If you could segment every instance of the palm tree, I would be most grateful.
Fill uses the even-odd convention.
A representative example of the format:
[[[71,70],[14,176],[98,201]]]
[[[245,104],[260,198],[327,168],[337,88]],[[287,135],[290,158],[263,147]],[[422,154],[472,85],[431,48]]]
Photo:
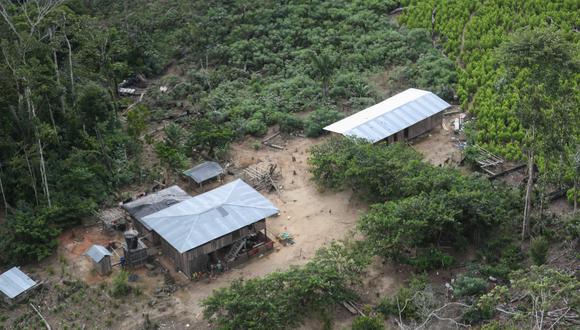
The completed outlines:
[[[313,75],[317,78],[321,80],[323,89],[323,96],[327,97],[328,93],[328,89],[329,83],[334,71],[338,64],[338,59],[330,55],[326,52],[319,54],[314,52],[310,52],[308,56],[312,63]]]

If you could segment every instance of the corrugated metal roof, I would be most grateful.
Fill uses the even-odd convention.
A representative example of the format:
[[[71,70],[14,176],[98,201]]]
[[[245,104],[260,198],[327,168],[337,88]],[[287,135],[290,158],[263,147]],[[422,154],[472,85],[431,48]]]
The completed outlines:
[[[140,221],[149,231],[150,229],[141,219],[144,217],[169,207],[170,206],[191,198],[191,196],[178,186],[175,185],[148,195],[131,202],[123,204],[122,207],[124,209],[136,219]]]
[[[374,143],[392,135],[448,108],[449,104],[431,92],[412,88],[410,88],[366,109],[347,117],[324,128],[325,130],[342,134],[344,135],[362,138]]]
[[[194,167],[183,172],[183,174],[193,179],[197,183],[199,184],[205,181],[223,174],[223,169],[217,162],[209,161],[199,164]]]
[[[143,218],[144,222],[181,253],[185,252],[246,226],[278,213],[279,211],[270,201],[239,178],[238,180],[232,182],[200,195],[194,197]]]
[[[96,262],[100,262],[105,256],[111,256],[111,254],[104,246],[100,245],[92,245],[85,253],[85,255],[89,256],[90,258]]]
[[[0,290],[7,296],[11,299],[17,297],[17,296],[33,287],[38,283],[31,279],[17,267],[14,267],[0,275]]]

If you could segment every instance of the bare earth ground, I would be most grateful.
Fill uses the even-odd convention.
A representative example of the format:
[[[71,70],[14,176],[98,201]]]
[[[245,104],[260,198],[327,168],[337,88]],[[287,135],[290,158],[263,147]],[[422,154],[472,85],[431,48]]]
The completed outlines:
[[[321,143],[322,139],[317,140],[292,137],[284,141],[278,140],[276,144],[285,143],[285,151],[262,146],[258,151],[252,147],[254,140],[249,139],[232,147],[231,159],[235,167],[242,168],[262,162],[275,163],[281,171],[281,178],[278,182],[280,193],[272,192],[263,192],[281,211],[279,217],[268,219],[267,227],[270,235],[285,232],[292,233],[296,244],[285,246],[277,245],[274,252],[259,259],[255,259],[212,280],[204,279],[198,282],[186,282],[184,290],[177,291],[173,297],[173,303],[170,314],[160,314],[161,318],[166,317],[168,328],[181,328],[176,322],[184,322],[197,329],[207,328],[207,324],[202,319],[200,301],[211,294],[214,289],[227,286],[235,279],[258,277],[277,270],[284,270],[293,265],[300,265],[306,263],[320,247],[334,239],[344,238],[355,226],[359,214],[366,210],[366,206],[351,198],[351,192],[320,192],[310,180],[307,165],[308,148],[317,143]],[[387,277],[382,285],[390,288],[398,285],[394,278]],[[120,327],[130,326],[141,320],[137,314],[137,319],[127,319]],[[233,176],[228,176],[225,180],[233,180]]]
[[[410,143],[413,148],[424,156],[425,160],[437,166],[441,166],[447,164],[459,164],[461,160],[461,152],[456,146],[458,136],[452,131],[452,121],[460,115],[458,114],[448,116],[444,116],[443,121],[443,126],[434,128],[431,132],[425,134],[411,141]]]

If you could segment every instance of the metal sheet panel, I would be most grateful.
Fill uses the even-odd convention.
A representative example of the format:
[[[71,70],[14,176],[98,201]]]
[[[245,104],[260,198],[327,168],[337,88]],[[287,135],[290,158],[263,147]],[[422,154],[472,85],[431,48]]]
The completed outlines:
[[[209,161],[200,164],[194,167],[183,172],[183,174],[193,179],[197,183],[199,184],[210,179],[218,176],[223,174],[223,168],[216,162]]]
[[[111,256],[111,254],[104,246],[98,245],[92,245],[85,253],[85,255],[89,256],[91,259],[98,263],[99,262],[106,256]]]
[[[141,222],[145,226],[147,230],[152,230],[142,221],[142,218],[185,200],[186,200],[192,197],[178,186],[175,185],[170,187],[145,196],[134,201],[122,205],[122,208],[126,210],[130,215]]]
[[[11,299],[16,297],[36,285],[35,281],[31,279],[17,267],[14,267],[0,275],[0,290],[7,296]]]
[[[162,237],[178,251],[182,253],[197,247],[241,228],[278,213],[279,211],[270,201],[242,180],[239,179],[205,193],[186,200],[143,218],[143,222]]]
[[[325,130],[342,134],[348,136],[362,138],[374,143],[388,137],[448,108],[450,105],[436,95],[430,92],[411,88],[388,99],[330,125],[324,128]]]

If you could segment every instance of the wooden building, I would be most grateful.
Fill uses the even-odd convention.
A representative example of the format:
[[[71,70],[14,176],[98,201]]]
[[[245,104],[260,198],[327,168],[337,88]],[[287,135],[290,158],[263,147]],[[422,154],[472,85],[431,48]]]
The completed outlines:
[[[18,303],[27,298],[34,289],[40,285],[23,272],[17,267],[13,267],[0,275],[0,296],[2,297],[2,301],[7,305],[11,305],[15,303]]]
[[[135,227],[144,231],[139,235],[147,235],[152,234],[158,236],[160,249],[173,263],[176,269],[191,277],[196,272],[202,272],[208,270],[208,265],[215,263],[227,264],[235,262],[240,253],[246,253],[257,247],[271,247],[266,230],[266,218],[278,214],[279,210],[267,199],[243,181],[239,179],[202,194],[178,203],[152,214],[145,216],[138,221],[143,224]]]
[[[183,174],[194,182],[198,187],[200,191],[203,191],[203,185],[211,180],[216,180],[221,181],[224,174],[223,168],[216,162],[211,161],[207,161],[197,165],[194,167],[183,172]]]
[[[160,241],[159,235],[152,231],[148,225],[142,221],[142,218],[190,198],[192,197],[178,186],[174,185],[165,189],[146,195],[138,199],[123,204],[122,208],[128,213],[132,220],[133,225],[139,233],[141,239],[148,241],[151,246],[159,245]]]
[[[92,263],[95,270],[101,275],[109,275],[112,271],[111,254],[104,246],[100,245],[92,245],[85,253],[90,259]]]
[[[384,141],[388,143],[409,140],[421,135],[437,127],[441,127],[444,110],[451,106],[436,95],[428,91],[411,88],[370,107],[323,128],[327,131],[347,136],[361,138],[373,143]]]

